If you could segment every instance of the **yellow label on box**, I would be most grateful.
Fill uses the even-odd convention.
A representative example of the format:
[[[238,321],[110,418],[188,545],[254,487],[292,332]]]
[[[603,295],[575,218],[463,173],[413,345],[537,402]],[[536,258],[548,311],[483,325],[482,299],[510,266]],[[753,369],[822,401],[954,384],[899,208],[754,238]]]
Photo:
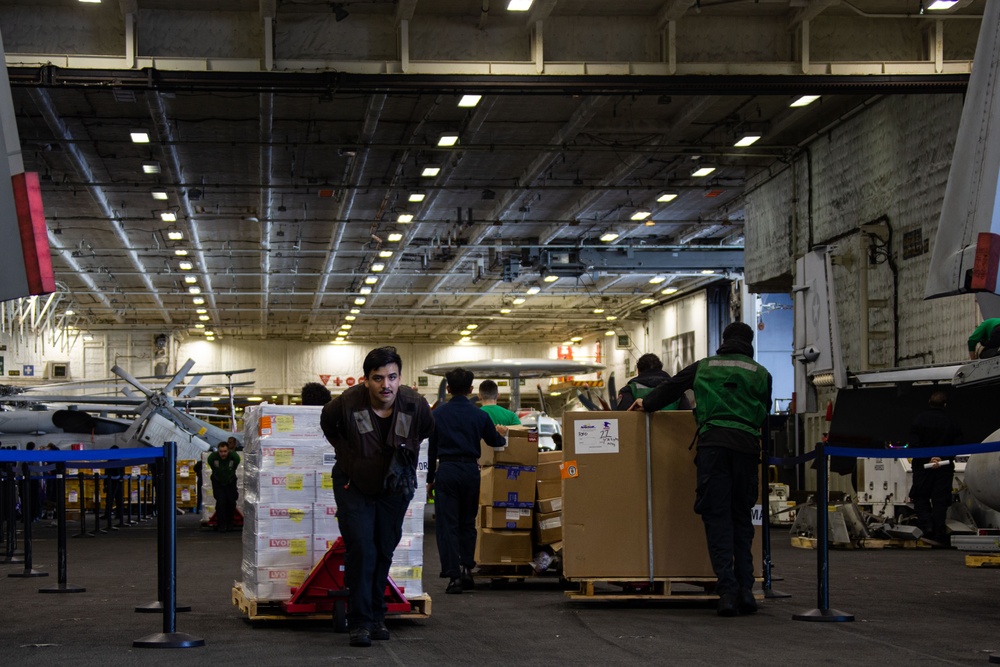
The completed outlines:
[[[189,489],[185,488],[181,490],[181,500],[184,502],[190,501],[191,497],[191,494]]]
[[[186,465],[181,465],[178,473],[179,477],[185,478],[189,477],[189,467]]]
[[[307,573],[303,570],[289,570],[287,580],[290,587],[296,587],[301,586],[305,579]]]
[[[70,491],[68,495],[68,502],[73,503],[77,503],[79,499],[79,495],[77,491]]]
[[[294,419],[292,415],[275,415],[276,429],[279,432],[292,432],[294,429]]]
[[[294,508],[288,510],[288,515],[291,520],[297,523],[301,523],[304,519],[305,513],[303,510]]]
[[[304,556],[307,552],[307,540],[301,539],[293,539],[289,541],[290,549],[289,554],[293,556]]]
[[[331,473],[321,473],[321,480],[320,489],[333,491],[332,475]]]
[[[290,474],[286,476],[286,484],[285,488],[288,490],[298,491],[303,489],[303,474]]]
[[[293,461],[294,449],[289,448],[274,449],[274,466],[291,466]]]

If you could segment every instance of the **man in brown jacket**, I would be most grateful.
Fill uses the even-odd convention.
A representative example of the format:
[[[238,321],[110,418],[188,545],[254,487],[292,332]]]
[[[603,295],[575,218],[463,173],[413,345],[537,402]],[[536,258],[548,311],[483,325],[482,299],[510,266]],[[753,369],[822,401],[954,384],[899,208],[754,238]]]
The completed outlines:
[[[366,382],[348,389],[325,406],[321,418],[322,430],[335,449],[336,459],[332,474],[338,521],[345,546],[345,581],[349,590],[347,619],[351,646],[370,647],[372,639],[389,640],[389,632],[384,622],[386,610],[384,594],[393,553],[400,540],[404,516],[416,487],[416,467],[421,441],[432,433],[434,425],[429,406],[424,398],[401,382],[402,362],[394,347],[382,347],[370,351],[362,364]]]

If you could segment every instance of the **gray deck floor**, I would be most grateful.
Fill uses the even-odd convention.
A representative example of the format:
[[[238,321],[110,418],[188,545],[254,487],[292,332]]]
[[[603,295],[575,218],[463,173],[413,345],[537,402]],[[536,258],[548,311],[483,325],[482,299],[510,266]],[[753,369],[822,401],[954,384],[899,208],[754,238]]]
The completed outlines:
[[[204,638],[206,647],[186,649],[134,649],[132,641],[161,630],[161,616],[135,613],[133,607],[155,600],[155,527],[148,525],[94,538],[69,540],[69,582],[88,587],[84,594],[42,595],[36,589],[56,583],[55,528],[38,527],[34,544],[34,566],[51,574],[41,579],[10,578],[6,574],[23,570],[22,565],[0,565],[0,664],[91,666],[182,664],[326,665],[348,660],[373,665],[647,664],[704,665],[984,665],[992,651],[1000,653],[1000,570],[965,568],[963,553],[951,550],[834,551],[830,557],[830,606],[855,615],[854,623],[793,622],[791,614],[817,607],[815,552],[791,548],[786,534],[777,530],[774,537],[775,589],[792,594],[790,599],[765,601],[758,615],[720,619],[711,605],[684,603],[634,605],[567,602],[558,581],[534,579],[496,591],[483,581],[473,593],[443,595],[431,520],[427,524],[424,586],[434,599],[430,620],[389,622],[393,638],[367,649],[349,648],[346,637],[322,622],[249,623],[231,603],[231,586],[240,577],[241,541],[239,533],[218,534],[200,528],[192,514],[178,520],[178,599],[194,609],[177,617],[177,630]]]

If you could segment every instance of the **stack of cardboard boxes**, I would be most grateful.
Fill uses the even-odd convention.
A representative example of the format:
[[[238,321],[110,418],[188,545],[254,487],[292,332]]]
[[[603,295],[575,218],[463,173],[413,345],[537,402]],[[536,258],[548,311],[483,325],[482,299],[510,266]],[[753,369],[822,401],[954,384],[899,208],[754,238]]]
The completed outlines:
[[[242,467],[244,471],[243,588],[247,597],[265,600],[284,600],[291,596],[290,588],[300,585],[316,563],[321,560],[340,534],[331,476],[336,454],[318,426],[322,407],[304,406],[279,406],[263,404],[248,411],[245,417],[245,435]],[[426,447],[422,447],[422,454],[418,468],[418,487],[403,524],[403,537],[395,552],[390,577],[410,597],[422,595],[423,519],[426,500]]]
[[[524,564],[532,561],[532,522],[536,491],[536,467],[538,463],[538,434],[525,428],[512,427],[508,430],[506,447],[495,449],[481,442],[482,454],[478,462],[481,466],[480,507],[477,524],[477,538],[475,560],[480,564]]]
[[[537,480],[537,495],[534,519],[534,543],[536,547],[549,546],[555,551],[560,551],[562,538],[562,495],[560,466],[563,460],[562,451],[548,451],[538,453]]]

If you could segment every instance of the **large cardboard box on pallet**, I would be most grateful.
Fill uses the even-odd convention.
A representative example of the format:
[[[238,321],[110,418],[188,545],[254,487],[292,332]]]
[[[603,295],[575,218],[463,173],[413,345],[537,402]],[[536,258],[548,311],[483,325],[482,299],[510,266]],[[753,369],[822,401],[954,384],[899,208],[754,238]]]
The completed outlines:
[[[537,479],[539,482],[546,481],[558,481],[561,479],[560,470],[560,465],[563,460],[563,451],[546,451],[544,452],[538,452]]]
[[[564,417],[563,515],[564,575],[568,578],[649,577],[645,431],[647,414],[640,412],[569,412]],[[708,556],[703,524],[693,509],[696,483],[695,448],[689,448],[695,433],[695,422],[690,411],[651,413],[651,487],[654,564],[654,577],[714,577]],[[760,529],[758,525],[754,548],[756,570],[760,571]]]
[[[481,506],[477,521],[478,527],[482,528],[516,530],[530,530],[532,526],[532,510],[528,508],[516,508]]]
[[[532,562],[532,544],[530,531],[516,531],[485,529],[480,529],[478,533],[474,558],[479,564],[523,564]]]
[[[505,447],[499,448],[494,448],[481,441],[481,454],[479,460],[480,466],[491,466],[501,464],[514,464],[534,466],[538,463],[538,433],[525,427],[511,426],[508,430]]]

